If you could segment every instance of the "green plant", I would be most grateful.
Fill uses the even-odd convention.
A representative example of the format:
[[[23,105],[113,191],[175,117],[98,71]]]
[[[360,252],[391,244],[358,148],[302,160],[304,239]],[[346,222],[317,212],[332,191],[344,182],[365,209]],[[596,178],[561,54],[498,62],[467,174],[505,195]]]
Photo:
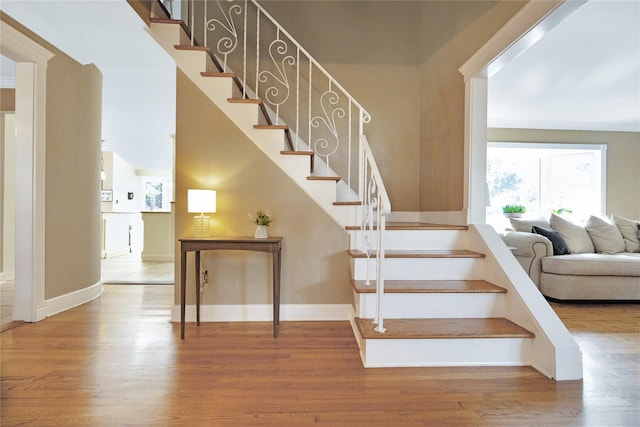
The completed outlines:
[[[258,225],[269,226],[272,221],[273,223],[273,218],[270,214],[269,211],[262,210],[258,210],[255,214],[249,214],[249,217],[251,221]]]
[[[557,215],[561,215],[564,213],[572,213],[572,210],[565,208],[558,208],[560,209],[555,209],[551,211]]]
[[[503,207],[502,209],[503,213],[525,213],[525,205],[509,204],[504,206]]]

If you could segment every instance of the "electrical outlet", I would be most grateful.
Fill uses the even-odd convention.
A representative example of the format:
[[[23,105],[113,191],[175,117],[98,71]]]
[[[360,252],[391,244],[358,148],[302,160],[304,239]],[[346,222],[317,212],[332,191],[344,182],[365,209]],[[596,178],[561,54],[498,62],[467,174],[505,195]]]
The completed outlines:
[[[204,284],[208,282],[208,271],[206,270],[204,270],[201,274],[200,288],[199,289],[201,293],[204,292],[205,289]]]

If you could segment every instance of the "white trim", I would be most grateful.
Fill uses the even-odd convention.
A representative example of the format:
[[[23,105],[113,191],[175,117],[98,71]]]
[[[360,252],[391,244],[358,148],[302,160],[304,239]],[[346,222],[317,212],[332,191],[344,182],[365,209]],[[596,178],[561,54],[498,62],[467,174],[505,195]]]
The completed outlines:
[[[47,62],[54,54],[14,28],[3,22],[0,26],[0,53],[16,62],[16,162],[22,166],[16,169],[16,235],[20,236],[16,243],[15,260],[16,290],[14,306],[14,319],[31,322],[41,320],[45,317],[44,284],[45,271],[45,136],[46,106],[46,72]]]
[[[82,289],[47,300],[45,305],[46,309],[46,318],[78,306],[90,301],[102,295],[103,291],[103,282],[101,281]]]
[[[584,4],[587,0],[550,0],[546,1],[530,1],[525,5],[483,46],[458,69],[464,77],[465,82],[474,77],[489,77],[497,72],[505,65],[533,45],[560,22]]]
[[[271,304],[248,304],[246,305],[201,305],[201,322],[221,322],[272,321],[273,308]],[[352,304],[281,304],[280,309],[280,321],[348,321],[352,312]],[[196,305],[186,305],[185,317],[187,322],[196,322]],[[172,306],[171,322],[180,322],[180,305]]]
[[[559,23],[584,4],[587,0],[551,0],[547,1],[530,1],[526,4],[468,60],[459,69],[465,80],[465,152],[464,207],[469,211],[469,223],[486,223],[486,151],[488,84],[486,79],[498,71],[506,64],[536,43]]]

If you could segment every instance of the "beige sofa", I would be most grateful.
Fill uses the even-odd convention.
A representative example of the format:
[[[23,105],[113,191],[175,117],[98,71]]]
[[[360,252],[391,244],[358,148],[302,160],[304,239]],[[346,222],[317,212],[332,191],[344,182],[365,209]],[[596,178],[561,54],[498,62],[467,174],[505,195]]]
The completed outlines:
[[[509,231],[501,235],[506,245],[511,248],[513,254],[543,295],[551,299],[560,300],[608,300],[640,301],[640,240],[637,229],[620,227],[619,224],[632,225],[640,222],[614,216],[615,221],[611,221],[619,230],[624,242],[622,246],[615,235],[615,244],[608,246],[613,241],[603,242],[598,235],[598,227],[607,228],[607,233],[614,233],[610,226],[599,219],[587,224],[584,228],[584,234],[576,224],[567,225],[566,220],[552,215],[550,223],[545,223],[544,219],[512,221],[512,227],[522,231]],[[525,231],[532,228],[534,223],[538,227],[561,235],[569,248],[570,254],[554,255],[554,246],[552,242],[557,236],[552,235],[550,239],[544,235]],[[556,253],[562,252],[562,248],[556,247]],[[589,238],[590,243],[585,239],[585,235]]]

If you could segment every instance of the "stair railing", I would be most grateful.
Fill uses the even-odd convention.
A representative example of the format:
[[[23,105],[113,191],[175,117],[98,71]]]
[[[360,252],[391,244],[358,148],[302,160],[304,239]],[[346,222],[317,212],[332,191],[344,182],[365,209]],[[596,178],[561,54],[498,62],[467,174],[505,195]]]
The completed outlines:
[[[286,125],[290,136],[289,149],[296,151],[314,151],[316,158],[313,176],[338,176],[347,186],[337,197],[345,201],[361,201],[363,209],[362,231],[367,237],[363,238],[364,248],[368,258],[373,254],[376,260],[378,315],[376,321],[380,332],[384,331],[381,313],[384,284],[382,273],[384,250],[382,246],[385,218],[392,208],[364,132],[364,125],[370,121],[371,115],[255,0],[189,0],[181,6],[182,19],[190,31],[191,44],[210,48],[212,57],[220,72],[233,72],[242,98],[261,98],[267,124]]]
[[[385,282],[383,274],[383,264],[385,256],[384,239],[384,232],[386,228],[386,217],[391,211],[391,204],[366,136],[362,134],[360,139],[361,165],[360,172],[361,194],[363,198],[362,220],[361,229],[363,248],[367,258],[366,284],[371,286],[370,275],[370,259],[373,254],[375,258],[376,296],[376,316],[373,322],[377,325],[375,330],[383,334],[386,330],[384,327],[383,306],[385,287]]]

